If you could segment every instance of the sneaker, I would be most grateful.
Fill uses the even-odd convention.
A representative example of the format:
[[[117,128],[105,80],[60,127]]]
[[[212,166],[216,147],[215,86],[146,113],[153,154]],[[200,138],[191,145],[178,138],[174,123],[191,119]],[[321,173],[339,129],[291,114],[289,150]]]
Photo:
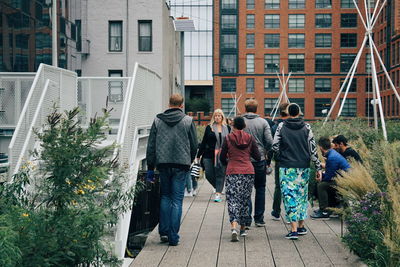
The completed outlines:
[[[193,197],[193,194],[191,190],[190,192],[185,189],[184,196],[187,197]]]
[[[161,243],[165,243],[168,242],[168,236],[164,235],[159,237],[161,238],[160,239]]]
[[[332,218],[338,218],[341,216],[339,214],[332,212],[333,213],[329,214],[329,217]]]
[[[306,228],[304,227],[301,227],[297,228],[297,231],[298,235],[306,235],[308,232]]]
[[[244,230],[240,230],[240,236],[243,237],[247,236],[247,232],[244,228]]]
[[[293,240],[297,240],[298,238],[298,232],[289,232],[285,237],[286,239]]]
[[[258,227],[263,227],[267,224],[262,220],[260,221],[255,221],[255,225]]]
[[[329,213],[324,211],[320,211],[316,212],[310,216],[313,219],[324,219],[329,220]]]
[[[238,234],[237,230],[235,229],[233,229],[231,235],[231,242],[237,242],[239,241]]]
[[[271,211],[271,214],[272,220],[279,221],[280,221],[280,217],[279,214],[274,211]]]
[[[177,246],[181,243],[179,241],[175,243],[169,243],[169,246]]]
[[[197,195],[197,189],[195,189],[192,191],[192,195],[195,196]]]
[[[221,196],[218,194],[216,194],[215,197],[214,202],[222,202]]]

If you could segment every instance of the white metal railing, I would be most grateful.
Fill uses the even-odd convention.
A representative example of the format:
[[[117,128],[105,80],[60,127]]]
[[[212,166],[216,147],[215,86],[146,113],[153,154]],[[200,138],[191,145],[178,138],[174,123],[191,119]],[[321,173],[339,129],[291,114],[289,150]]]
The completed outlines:
[[[76,95],[76,82],[77,74],[73,72],[43,64],[41,63],[37,72],[21,113],[14,133],[9,146],[9,171],[10,177],[18,171],[23,159],[27,158],[29,151],[34,148],[35,144],[30,137],[30,142],[26,143],[26,137],[32,134],[33,128],[40,128],[47,116],[52,111],[48,108],[55,103],[62,110],[69,110],[77,106]],[[45,84],[48,79],[51,90],[47,91],[46,95],[43,96],[45,89]],[[41,118],[35,118],[36,114]],[[42,97],[44,97],[43,101],[40,103]]]

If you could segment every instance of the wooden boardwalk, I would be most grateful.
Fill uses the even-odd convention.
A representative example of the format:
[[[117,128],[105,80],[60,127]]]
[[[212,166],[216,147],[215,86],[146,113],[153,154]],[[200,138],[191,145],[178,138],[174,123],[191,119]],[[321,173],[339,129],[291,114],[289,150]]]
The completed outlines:
[[[265,227],[258,227],[252,226],[246,238],[240,238],[240,242],[230,243],[230,227],[225,200],[221,203],[213,203],[212,198],[212,187],[203,179],[199,184],[199,194],[194,198],[185,198],[184,203],[182,221],[180,232],[180,246],[172,247],[160,243],[157,228],[150,234],[144,248],[130,266],[200,266],[225,266],[229,267],[240,266],[288,266],[292,267],[301,266],[364,266],[357,257],[350,253],[343,245],[340,240],[340,219],[332,219],[325,221],[314,221],[307,218],[306,225],[309,233],[295,241],[288,240],[284,238],[290,227],[283,221],[272,221],[269,215],[271,211],[273,188],[274,190],[273,177],[268,176],[268,187],[266,198]]]

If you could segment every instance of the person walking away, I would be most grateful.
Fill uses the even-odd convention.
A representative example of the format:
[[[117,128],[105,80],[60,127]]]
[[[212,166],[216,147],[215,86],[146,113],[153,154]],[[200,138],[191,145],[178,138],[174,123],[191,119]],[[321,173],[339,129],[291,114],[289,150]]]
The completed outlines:
[[[183,97],[178,94],[173,94],[169,100],[169,108],[163,113],[158,114],[154,120],[151,129],[148,142],[146,156],[148,168],[148,177],[154,176],[154,170],[156,167],[160,175],[160,189],[161,193],[160,214],[159,231],[161,242],[169,242],[169,246],[176,246],[179,242],[179,233],[182,211],[182,204],[184,196],[185,180],[188,175],[191,164],[195,158],[198,144],[197,143],[196,128],[191,118],[183,113]]]
[[[227,165],[226,174],[226,195],[228,208],[229,218],[231,225],[231,241],[235,242],[240,240],[238,238],[237,226],[240,225],[240,235],[243,237],[247,235],[245,228],[249,209],[248,202],[251,196],[252,189],[254,184],[254,168],[251,162],[251,158],[257,161],[261,161],[261,156],[254,137],[242,130],[246,127],[245,120],[241,117],[235,117],[233,127],[234,131],[227,136],[222,148],[221,155],[221,162],[225,165]]]
[[[264,218],[265,206],[266,175],[266,155],[271,146],[273,141],[270,127],[267,121],[256,114],[258,106],[258,102],[254,99],[249,99],[245,101],[245,108],[246,112],[243,116],[246,126],[247,127],[243,130],[253,136],[255,140],[261,156],[261,160],[252,159],[252,164],[254,168],[255,176],[254,186],[255,188],[254,215],[254,219],[255,225],[260,227],[265,226]],[[249,216],[247,224],[249,226],[251,225],[252,217],[251,219],[252,211],[252,202],[250,198],[249,205]]]
[[[321,163],[318,158],[315,140],[311,129],[310,125],[304,122],[300,117],[302,115],[300,107],[295,103],[291,103],[288,107],[289,118],[285,121],[279,124],[275,134],[272,149],[277,154],[277,158],[279,162],[279,173],[281,190],[286,214],[286,219],[291,225],[291,231],[284,237],[288,239],[298,239],[298,235],[303,235],[307,234],[307,230],[304,225],[304,221],[307,217],[308,201],[308,185],[310,173],[310,161],[313,161],[317,170],[317,177],[321,177]]]
[[[231,127],[226,125],[226,121],[224,113],[221,109],[216,109],[213,114],[209,125],[206,127],[204,135],[197,154],[197,160],[200,161],[200,157],[202,157],[203,163],[205,168],[205,172],[206,178],[209,182],[215,189],[215,193],[214,202],[222,202],[221,196],[224,185],[225,175],[225,166],[222,165],[220,159],[220,152],[226,136],[230,133]]]
[[[279,159],[278,161],[276,156],[275,159],[274,173],[275,185],[273,198],[273,202],[271,214],[272,219],[278,221],[280,220],[281,206],[281,202],[282,202],[280,185],[279,172]],[[276,124],[271,128],[273,135],[274,135],[279,124],[285,121],[285,120],[289,118],[287,108],[289,105],[289,103],[282,103],[279,108],[280,110],[280,119],[278,119]],[[272,154],[268,152],[267,166],[270,167],[272,158]]]
[[[351,158],[360,163],[363,163],[362,159],[358,153],[351,147],[348,145],[348,141],[346,137],[342,135],[337,135],[332,141],[332,142],[334,145],[335,150],[341,154],[345,159],[349,161]]]
[[[346,159],[335,150],[331,148],[331,142],[329,138],[325,137],[321,137],[318,142],[319,147],[322,153],[326,158],[325,171],[322,175],[322,178],[317,179],[317,190],[318,194],[319,210],[315,211],[310,217],[314,219],[329,219],[331,212],[327,210],[327,208],[333,206],[328,203],[337,203],[336,199],[337,195],[335,187],[335,178],[340,170],[347,171],[350,167],[350,166]]]

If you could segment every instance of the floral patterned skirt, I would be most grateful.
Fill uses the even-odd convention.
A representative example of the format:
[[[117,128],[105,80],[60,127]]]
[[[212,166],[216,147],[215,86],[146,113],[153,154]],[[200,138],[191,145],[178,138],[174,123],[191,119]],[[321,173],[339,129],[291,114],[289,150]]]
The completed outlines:
[[[303,220],[307,218],[308,200],[308,187],[310,172],[310,168],[279,168],[280,182],[281,189],[286,216],[287,221],[292,222],[297,222]]]

